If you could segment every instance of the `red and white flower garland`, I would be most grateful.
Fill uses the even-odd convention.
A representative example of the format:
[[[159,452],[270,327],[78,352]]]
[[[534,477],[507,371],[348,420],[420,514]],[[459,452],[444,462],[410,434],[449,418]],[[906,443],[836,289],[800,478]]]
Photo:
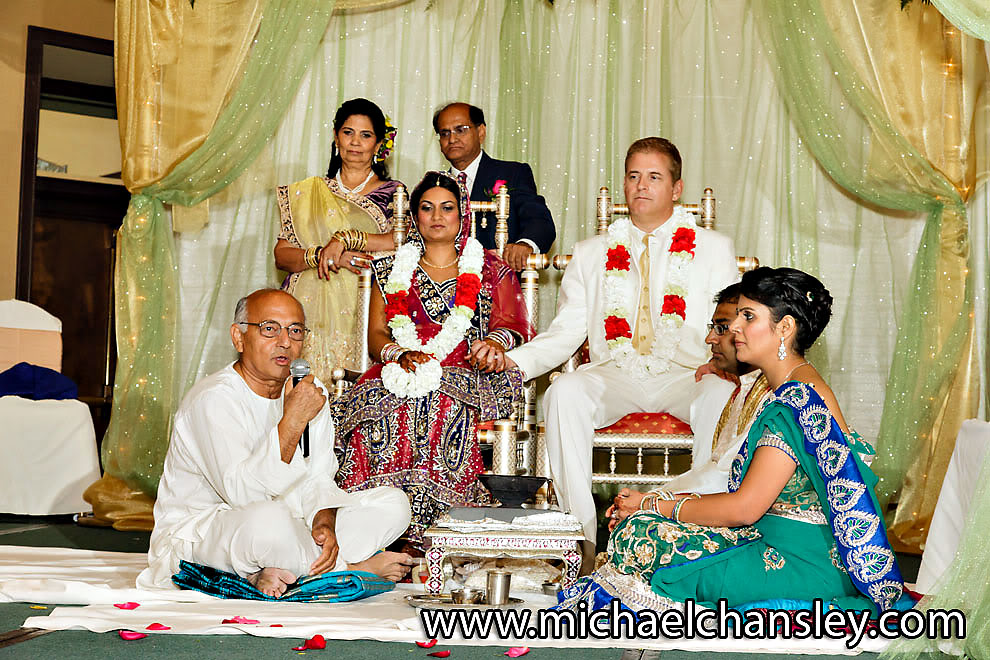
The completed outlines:
[[[631,256],[628,246],[632,238],[631,220],[624,218],[613,222],[608,229],[608,244],[604,283],[604,323],[606,341],[612,357],[620,367],[639,379],[667,372],[680,341],[679,331],[686,318],[686,297],[689,278],[689,268],[694,258],[696,233],[694,221],[686,210],[677,205],[669,222],[674,223],[669,252],[661,312],[654,324],[655,337],[650,353],[641,356],[633,346],[628,287]]]
[[[481,286],[481,276],[485,251],[476,239],[469,237],[458,261],[459,273],[456,280],[454,305],[438,333],[424,344],[419,338],[416,327],[409,315],[409,300],[413,274],[421,257],[421,248],[416,243],[406,243],[396,250],[392,269],[384,288],[386,301],[386,319],[395,342],[405,349],[429,354],[433,359],[426,363],[417,365],[416,372],[407,372],[396,363],[387,363],[382,370],[382,382],[390,392],[403,397],[419,397],[439,389],[442,373],[441,362],[452,352],[464,337],[471,324]]]

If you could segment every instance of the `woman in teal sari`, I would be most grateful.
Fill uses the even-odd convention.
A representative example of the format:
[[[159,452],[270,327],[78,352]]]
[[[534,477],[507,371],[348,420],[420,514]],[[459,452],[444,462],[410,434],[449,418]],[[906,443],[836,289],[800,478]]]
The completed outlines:
[[[573,607],[582,602],[597,610],[618,597],[631,610],[681,608],[688,598],[707,608],[726,598],[729,607],[744,609],[757,606],[791,609],[810,607],[813,599],[823,599],[825,606],[877,612],[895,607],[903,593],[903,583],[874,492],[876,478],[858,454],[868,448],[850,433],[832,391],[803,355],[825,328],[831,314],[832,296],[816,278],[794,269],[759,268],[743,275],[736,319],[731,323],[738,359],[762,369],[775,393],[764,405],[732,466],[728,493],[699,496],[690,494],[618,497],[608,513],[613,523],[606,564],[561,594],[561,606]]]

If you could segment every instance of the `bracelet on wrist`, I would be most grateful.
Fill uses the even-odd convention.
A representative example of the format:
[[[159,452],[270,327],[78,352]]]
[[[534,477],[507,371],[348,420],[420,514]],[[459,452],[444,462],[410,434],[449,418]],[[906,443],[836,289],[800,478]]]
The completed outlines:
[[[311,246],[305,250],[304,257],[304,261],[307,266],[312,269],[318,268],[319,260],[322,250],[322,246]]]
[[[381,364],[386,364],[396,362],[406,350],[401,346],[394,342],[387,343],[381,350],[380,353]]]
[[[366,251],[368,240],[368,234],[362,231],[351,229],[346,230],[338,230],[332,235],[331,240],[338,240],[343,246],[345,251]]]
[[[493,330],[486,335],[485,340],[491,340],[497,343],[505,350],[510,350],[515,347],[515,337],[511,331],[503,328],[498,328]]]
[[[691,498],[685,497],[678,500],[674,506],[672,510],[672,519],[677,522],[681,522],[680,517],[680,513],[684,503]]]

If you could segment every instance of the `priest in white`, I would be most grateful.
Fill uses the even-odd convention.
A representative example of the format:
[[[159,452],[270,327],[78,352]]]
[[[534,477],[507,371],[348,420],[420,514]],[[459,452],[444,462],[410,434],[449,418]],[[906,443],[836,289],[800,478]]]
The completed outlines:
[[[240,357],[236,362],[198,382],[184,398],[177,411],[154,512],[156,524],[151,537],[148,568],[138,578],[138,587],[168,587],[181,559],[244,576],[267,595],[280,596],[298,577],[331,571],[362,570],[396,581],[408,572],[413,559],[404,553],[377,552],[402,535],[411,520],[408,499],[401,490],[385,487],[352,494],[343,492],[333,480],[338,466],[333,450],[333,429],[325,387],[309,375],[293,387],[289,375],[289,363],[299,356],[306,331],[303,308],[293,296],[279,290],[261,290],[239,300],[229,334]],[[304,457],[300,441],[308,424],[309,457]]]
[[[729,237],[696,226],[691,214],[675,204],[682,192],[680,153],[667,139],[652,137],[634,141],[626,154],[624,192],[630,216],[614,221],[607,232],[577,243],[561,283],[557,314],[549,327],[530,342],[506,354],[529,380],[563,363],[588,339],[590,362],[556,378],[543,399],[547,447],[555,488],[562,505],[582,522],[587,540],[594,545],[597,517],[591,490],[592,442],[595,429],[606,427],[631,412],[667,412],[695,426],[706,426],[709,439],[719,415],[734,386],[713,374],[695,382],[695,370],[708,359],[705,343],[706,326],[713,310],[715,294],[738,278],[734,248]]]

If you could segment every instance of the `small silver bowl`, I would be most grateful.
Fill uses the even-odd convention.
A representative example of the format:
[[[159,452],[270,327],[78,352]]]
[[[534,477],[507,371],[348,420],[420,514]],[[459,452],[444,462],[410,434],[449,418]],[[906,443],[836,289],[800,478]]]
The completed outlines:
[[[542,590],[545,595],[557,597],[561,590],[561,584],[558,582],[544,582],[542,585]]]
[[[458,589],[452,589],[450,593],[453,604],[484,604],[486,601],[486,590],[466,587]]]

